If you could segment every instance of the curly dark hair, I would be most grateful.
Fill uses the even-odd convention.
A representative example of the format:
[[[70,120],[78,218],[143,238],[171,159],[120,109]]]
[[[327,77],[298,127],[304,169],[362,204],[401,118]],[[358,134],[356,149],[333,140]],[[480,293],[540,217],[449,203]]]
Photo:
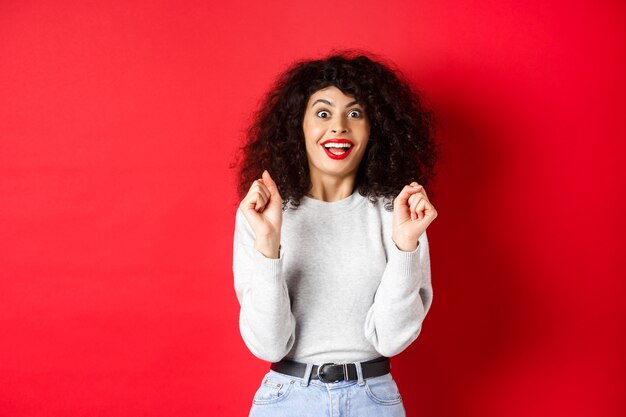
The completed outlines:
[[[370,137],[356,175],[355,187],[362,196],[366,196],[374,203],[381,197],[389,198],[384,207],[392,211],[393,200],[406,184],[416,181],[426,188],[435,175],[434,167],[440,154],[438,145],[435,140],[436,123],[434,112],[426,108],[422,97],[394,65],[369,52],[351,50],[333,51],[323,59],[297,61],[281,74],[266,94],[247,129],[246,139],[230,168],[238,168],[238,197],[243,199],[254,181],[267,169],[276,183],[283,200],[283,211],[291,204],[291,208],[298,208],[301,199],[312,188],[303,129],[303,121],[307,103],[312,93],[333,85],[347,95],[353,96],[363,107],[370,124]],[[430,200],[435,193],[428,189]]]

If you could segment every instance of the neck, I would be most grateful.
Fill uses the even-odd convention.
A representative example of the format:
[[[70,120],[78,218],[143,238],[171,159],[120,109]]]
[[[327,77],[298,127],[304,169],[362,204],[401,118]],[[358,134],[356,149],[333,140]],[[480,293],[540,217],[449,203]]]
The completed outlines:
[[[307,195],[314,199],[329,202],[338,201],[347,198],[353,193],[356,175],[356,174],[344,177],[326,176],[322,175],[318,176],[311,175],[311,181],[312,185]]]

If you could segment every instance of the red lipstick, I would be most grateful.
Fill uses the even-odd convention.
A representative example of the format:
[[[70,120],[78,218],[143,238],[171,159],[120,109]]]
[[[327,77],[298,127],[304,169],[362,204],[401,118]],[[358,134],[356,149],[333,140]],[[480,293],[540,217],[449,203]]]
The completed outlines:
[[[330,158],[337,160],[342,160],[346,158],[350,154],[352,149],[354,145],[352,141],[346,139],[340,138],[330,139],[323,142],[322,141],[322,145],[326,153]],[[349,144],[349,147],[329,147],[323,146],[330,143],[337,144]],[[334,153],[329,149],[337,150],[338,149],[344,151],[340,153]]]

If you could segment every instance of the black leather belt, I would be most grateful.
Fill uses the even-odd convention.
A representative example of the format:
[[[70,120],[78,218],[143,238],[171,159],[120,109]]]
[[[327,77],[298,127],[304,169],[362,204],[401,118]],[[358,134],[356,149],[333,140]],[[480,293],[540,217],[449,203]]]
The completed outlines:
[[[356,365],[352,363],[341,364],[327,363],[318,366],[314,365],[311,372],[310,378],[320,380],[321,382],[330,383],[342,381],[358,380]],[[386,357],[381,357],[365,362],[361,362],[362,374],[363,378],[369,378],[384,375],[390,372],[390,360]],[[277,372],[297,377],[303,378],[308,364],[287,360],[281,360],[280,362],[272,363],[270,369]]]

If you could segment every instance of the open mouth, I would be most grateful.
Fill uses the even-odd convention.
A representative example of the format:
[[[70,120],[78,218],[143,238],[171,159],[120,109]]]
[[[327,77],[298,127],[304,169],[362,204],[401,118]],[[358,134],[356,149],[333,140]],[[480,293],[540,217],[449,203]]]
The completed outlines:
[[[350,153],[353,147],[352,143],[346,140],[338,140],[340,141],[333,140],[323,142],[322,146],[324,147],[326,153],[330,158],[335,159],[343,159],[347,157]]]

